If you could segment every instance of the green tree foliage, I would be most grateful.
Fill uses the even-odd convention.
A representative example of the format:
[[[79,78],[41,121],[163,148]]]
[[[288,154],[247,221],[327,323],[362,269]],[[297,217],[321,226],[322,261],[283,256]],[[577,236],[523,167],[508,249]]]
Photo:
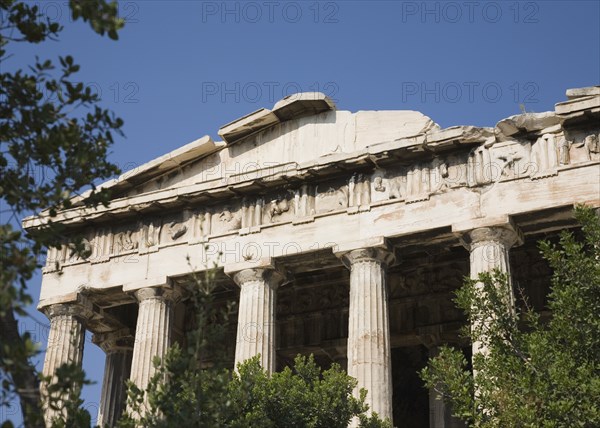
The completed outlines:
[[[456,349],[444,348],[438,357],[432,359],[421,374],[427,386],[435,388],[452,407],[456,415],[476,427],[600,427],[600,263],[600,219],[591,208],[576,207],[575,216],[582,226],[583,239],[578,241],[572,232],[562,232],[558,245],[545,241],[540,242],[540,251],[553,270],[551,289],[548,299],[552,317],[546,323],[530,308],[516,314],[506,310],[506,296],[512,292],[507,276],[497,271],[479,275],[479,282],[470,280],[457,292],[457,305],[466,312],[473,328],[468,332],[472,340],[480,340],[489,351],[486,355],[476,354],[473,363],[477,373],[474,379],[463,354]]]
[[[3,406],[18,396],[26,426],[41,426],[39,376],[29,359],[38,352],[29,334],[19,334],[16,315],[27,316],[26,307],[33,302],[26,289],[26,282],[40,266],[46,248],[59,246],[63,239],[61,225],[51,221],[58,211],[72,207],[72,198],[82,190],[91,187],[91,191],[81,201],[81,205],[94,206],[108,201],[108,192],[94,188],[95,180],[109,178],[119,172],[117,167],[106,161],[107,151],[113,141],[113,133],[120,133],[123,121],[99,106],[99,97],[75,78],[79,68],[71,56],[58,57],[58,64],[47,58],[37,58],[26,68],[12,67],[20,45],[56,41],[63,27],[41,13],[39,3],[8,0],[0,0],[0,62],[2,66],[0,74],[0,372],[3,379],[0,400]],[[117,4],[99,0],[69,0],[68,6],[74,20],[81,19],[89,24],[94,32],[115,39],[124,22],[117,15]],[[14,226],[23,216],[45,209],[51,220],[33,236],[26,236]],[[84,248],[76,240],[72,251],[81,252]]]
[[[307,357],[298,355],[295,359],[293,368],[288,367],[270,376],[262,369],[256,357],[239,366],[238,373],[234,373],[228,392],[228,397],[233,405],[234,412],[224,426],[235,428],[250,427],[266,427],[315,428],[319,427],[346,428],[351,418],[357,416],[361,421],[360,427],[384,427],[389,425],[381,421],[377,416],[368,417],[363,413],[368,409],[364,402],[367,392],[363,389],[359,400],[351,395],[357,381],[350,377],[335,363],[329,370],[322,371],[316,364],[312,356]]]
[[[350,377],[336,364],[324,371],[317,366],[312,356],[308,357],[298,356],[293,367],[270,375],[265,372],[260,365],[258,356],[239,365],[236,373],[219,364],[224,361],[226,325],[232,309],[231,305],[224,307],[216,305],[214,301],[214,285],[209,273],[204,279],[194,278],[195,285],[190,291],[193,310],[196,315],[195,326],[188,335],[186,348],[175,345],[169,350],[164,360],[157,359],[154,363],[157,371],[144,392],[130,383],[128,401],[129,415],[124,416],[119,423],[120,428],[132,428],[140,425],[149,428],[177,427],[272,428],[280,427],[291,428],[346,428],[353,417],[359,417],[362,428],[381,428],[390,427],[389,423],[381,421],[376,414],[368,417],[365,413],[368,408],[364,402],[367,392],[363,388],[359,399],[353,397],[352,391],[357,381]]]
[[[84,372],[77,365],[71,364],[64,364],[58,367],[53,378],[43,379],[47,386],[44,391],[42,399],[50,409],[57,410],[60,416],[55,417],[51,423],[51,428],[74,428],[89,427],[91,423],[91,415],[83,406],[84,402],[81,398],[81,390],[83,386],[92,383],[85,378]]]

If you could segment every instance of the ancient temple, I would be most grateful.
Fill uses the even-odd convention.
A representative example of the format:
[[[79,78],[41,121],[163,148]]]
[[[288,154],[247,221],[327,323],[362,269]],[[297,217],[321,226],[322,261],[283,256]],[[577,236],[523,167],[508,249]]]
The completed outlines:
[[[87,210],[78,199],[56,218],[73,236],[83,233],[88,250],[84,257],[72,254],[67,237],[62,250],[50,250],[43,276],[39,308],[50,319],[51,331],[43,369],[47,375],[64,362],[82,363],[85,330],[93,332],[95,342],[107,353],[98,423],[112,425],[124,407],[123,381],[129,378],[143,388],[153,372],[151,358],[162,355],[173,341],[183,341],[192,317],[185,291],[191,272],[216,268],[219,298],[237,301],[237,314],[231,326],[231,366],[260,352],[262,365],[271,372],[288,365],[295,355],[312,353],[323,367],[338,362],[369,391],[367,401],[372,410],[404,427],[459,427],[436,395],[425,390],[416,373],[441,344],[450,343],[472,352],[458,333],[466,318],[453,304],[453,293],[467,276],[496,267],[511,272],[513,284],[523,289],[536,309],[545,312],[550,270],[538,253],[537,241],[576,226],[571,210],[578,203],[600,207],[600,86],[567,90],[567,100],[557,104],[553,112],[520,114],[500,121],[495,127],[457,126],[443,129],[423,114],[412,111],[341,111],[322,93],[301,93],[284,98],[271,109],[261,109],[221,127],[218,141],[206,136],[128,172],[103,186],[112,189],[111,205]],[[46,220],[44,215],[23,220],[26,229],[34,229]]]

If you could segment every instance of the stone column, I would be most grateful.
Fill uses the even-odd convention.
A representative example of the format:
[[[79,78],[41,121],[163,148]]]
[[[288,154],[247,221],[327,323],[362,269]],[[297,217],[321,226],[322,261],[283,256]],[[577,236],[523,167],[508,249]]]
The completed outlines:
[[[452,416],[451,406],[443,401],[438,393],[432,387],[429,391],[429,409],[430,421],[429,428],[465,428],[466,425],[460,420]],[[434,345],[429,348],[429,356],[432,358],[438,355],[439,351],[439,347]]]
[[[522,242],[522,237],[518,229],[511,224],[501,226],[485,227],[476,228],[466,233],[464,237],[464,242],[466,247],[470,252],[470,278],[477,279],[479,274],[483,272],[488,272],[497,269],[510,274],[509,263],[509,251],[511,247]],[[486,353],[485,347],[478,341],[474,341],[472,345],[473,357],[478,353]],[[514,311],[514,294],[511,292],[510,296],[507,296],[508,310]]]
[[[163,357],[170,345],[174,308],[179,298],[179,294],[166,287],[152,287],[136,290],[135,295],[139,303],[137,322],[131,368],[131,380],[141,389],[145,389],[149,381],[156,371],[151,360],[156,356]]]
[[[91,305],[86,300],[70,303],[62,303],[49,306],[41,309],[50,320],[50,328],[47,347],[44,361],[43,376],[51,378],[50,382],[56,381],[55,371],[64,364],[72,364],[81,368],[85,338],[85,323],[92,317]],[[44,381],[41,385],[42,396],[44,401],[44,417],[47,425],[51,424],[52,419],[62,415],[61,410],[54,410],[48,407],[47,385]],[[60,400],[54,403],[60,407],[61,401],[68,397],[53,397]]]
[[[104,350],[106,354],[104,374],[102,386],[101,397],[97,423],[101,427],[114,427],[125,408],[126,402],[126,380],[130,377],[133,347],[133,338],[128,329],[108,333],[95,335],[93,341]]]
[[[446,426],[445,422],[446,406],[444,402],[442,401],[442,397],[436,392],[435,388],[429,388],[429,428],[445,428]],[[439,352],[437,346],[433,346],[429,348],[429,357],[433,358],[437,356]]]
[[[392,422],[392,387],[391,354],[388,305],[388,293],[386,283],[386,271],[393,258],[392,252],[385,248],[364,248],[336,253],[350,270],[350,288],[348,340],[348,374],[357,379],[358,385],[354,392],[357,397],[359,388],[365,388],[368,392],[366,400],[371,412],[377,412],[381,418],[389,418]]]
[[[235,366],[249,358],[259,354],[262,367],[270,373],[274,373],[276,364],[275,351],[275,315],[276,293],[277,288],[284,281],[285,277],[281,272],[273,267],[259,267],[257,268],[245,269],[233,274],[233,279],[240,288],[240,293],[237,334],[235,357]]]

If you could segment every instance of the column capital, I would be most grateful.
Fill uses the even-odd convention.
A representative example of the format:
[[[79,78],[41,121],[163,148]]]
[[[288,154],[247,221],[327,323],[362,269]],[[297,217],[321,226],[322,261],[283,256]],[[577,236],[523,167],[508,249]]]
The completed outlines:
[[[269,284],[272,288],[276,288],[281,285],[289,281],[291,275],[287,272],[273,259],[264,259],[252,265],[245,263],[238,263],[231,265],[225,266],[225,274],[231,277],[238,286],[242,287],[245,283],[253,281],[263,281]]]
[[[106,354],[121,351],[133,351],[134,339],[132,332],[127,327],[122,329],[104,333],[97,333],[93,335],[92,342],[99,346]]]
[[[355,263],[371,261],[379,262],[386,267],[390,266],[395,260],[393,248],[384,237],[370,239],[357,242],[341,244],[335,248],[334,254],[343,262],[345,266],[349,268]]]
[[[496,242],[501,244],[508,248],[521,245],[523,242],[523,235],[519,228],[515,227],[497,226],[490,227],[483,227],[475,229],[465,233],[461,238],[463,244],[467,249],[471,250],[480,246],[485,245],[491,242]]]
[[[93,304],[84,296],[77,294],[75,300],[66,302],[55,303],[39,308],[47,317],[50,320],[58,316],[71,316],[78,319],[84,323],[89,321],[94,315]]]
[[[518,226],[508,218],[506,222],[495,224],[473,224],[474,227],[468,229],[454,230],[455,234],[458,236],[461,243],[467,250],[472,250],[482,245],[487,245],[488,243],[495,242],[501,244],[507,248],[521,245],[524,241],[524,237],[522,232]]]
[[[181,299],[182,295],[182,291],[178,288],[165,285],[166,286],[141,288],[133,292],[133,293],[139,303],[148,300],[152,299],[156,299],[168,301],[176,303]]]
[[[246,269],[238,272],[233,275],[233,279],[238,286],[242,287],[245,283],[255,281],[263,281],[268,284],[271,288],[275,289],[286,282],[286,275],[282,272],[280,270],[267,268],[256,268],[252,269]]]

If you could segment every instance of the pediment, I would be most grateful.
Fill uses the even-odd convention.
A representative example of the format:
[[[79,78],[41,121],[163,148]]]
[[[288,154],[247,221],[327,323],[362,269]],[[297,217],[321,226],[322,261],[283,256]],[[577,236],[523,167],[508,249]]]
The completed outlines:
[[[171,168],[166,165],[163,173],[137,183],[132,187],[114,196],[120,197],[140,195],[168,188],[173,189],[203,183],[224,184],[237,183],[267,174],[277,169],[296,169],[302,165],[316,161],[325,162],[358,153],[377,144],[398,142],[413,139],[422,143],[426,132],[437,127],[429,118],[418,112],[408,111],[362,111],[354,113],[347,111],[329,111],[312,116],[306,116],[277,124],[231,144],[221,142],[212,144],[215,148],[185,162],[178,162],[168,158]],[[140,180],[140,176],[133,175],[128,179],[131,183]]]
[[[377,144],[407,141],[422,143],[426,133],[439,128],[431,119],[419,112],[411,111],[337,111],[332,101],[322,94],[308,93],[286,98],[276,103],[272,110],[263,109],[243,117],[221,128],[220,133],[227,140],[214,142],[208,135],[125,173],[118,178],[102,185],[106,188],[111,188],[113,199],[126,198],[168,190],[173,190],[204,183],[211,187],[242,182],[278,169],[291,170],[313,162],[324,163],[357,153]]]

